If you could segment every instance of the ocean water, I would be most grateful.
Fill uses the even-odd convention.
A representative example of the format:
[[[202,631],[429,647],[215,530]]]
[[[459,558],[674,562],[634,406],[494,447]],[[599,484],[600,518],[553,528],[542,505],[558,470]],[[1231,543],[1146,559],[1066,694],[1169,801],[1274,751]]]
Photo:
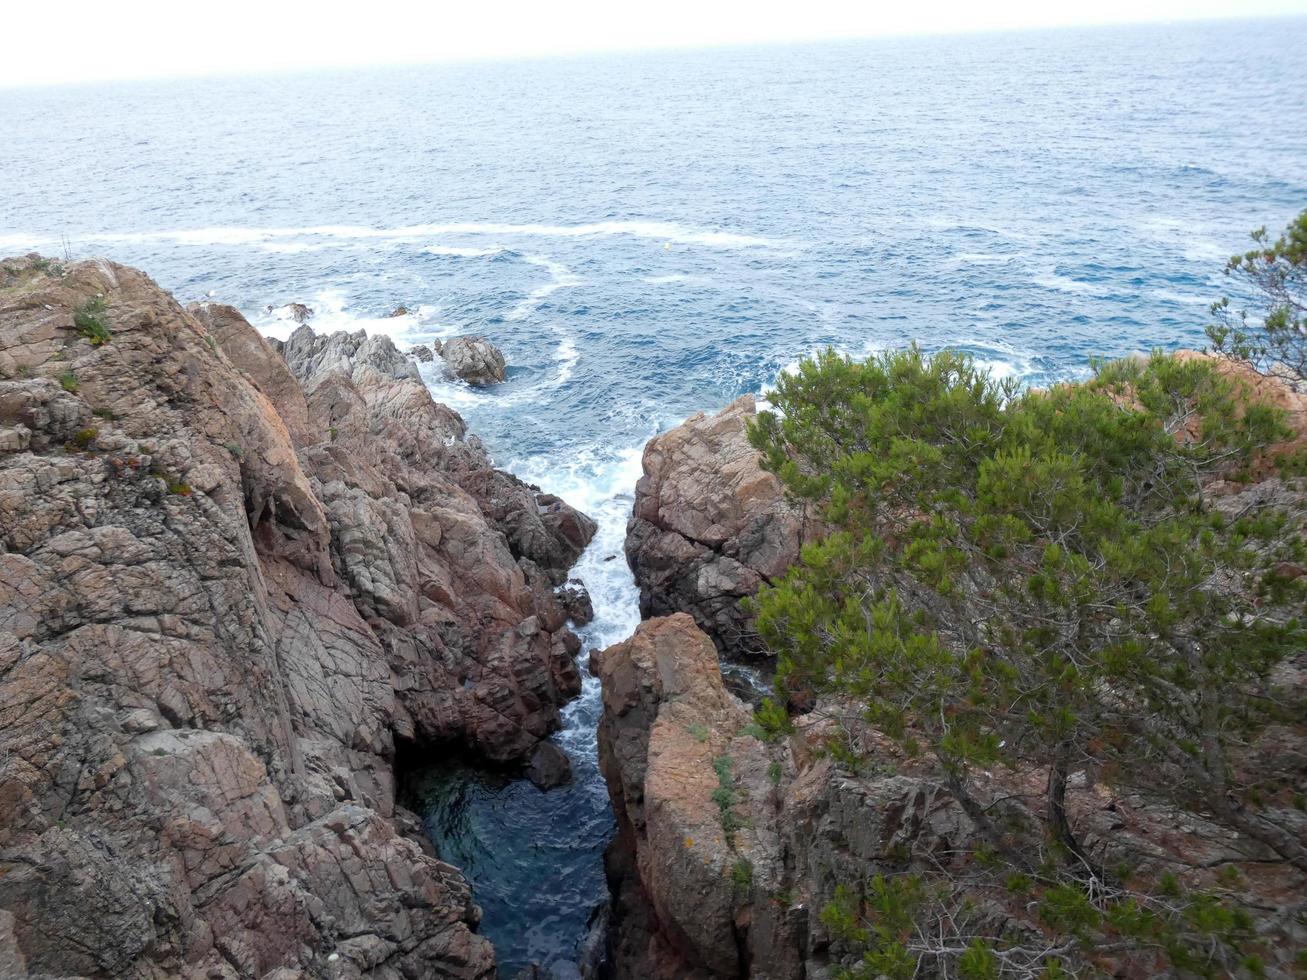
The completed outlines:
[[[627,636],[638,620],[635,592],[620,551],[643,442],[687,415],[763,388],[800,355],[827,345],[858,354],[908,344],[963,347],[997,372],[1038,384],[1083,373],[1089,357],[1201,343],[1207,304],[1222,292],[1221,264],[1255,226],[1280,227],[1307,202],[1307,19],[949,37],[366,71],[0,91],[0,253],[101,254],[143,267],[185,302],[211,295],[240,307],[270,335],[290,328],[265,308],[296,300],[312,306],[314,328],[386,330],[402,345],[459,333],[482,333],[500,346],[511,365],[507,383],[482,392],[428,373],[433,393],[462,412],[501,464],[598,517],[601,532],[576,569],[592,591],[599,617],[583,633],[587,650]],[[468,871],[506,972],[538,960],[564,977],[591,910],[604,897],[600,855],[613,823],[593,756],[598,693],[590,679],[557,738],[574,760],[575,784],[552,793],[452,768],[439,759],[416,782],[436,845]],[[402,303],[410,316],[384,318]]]

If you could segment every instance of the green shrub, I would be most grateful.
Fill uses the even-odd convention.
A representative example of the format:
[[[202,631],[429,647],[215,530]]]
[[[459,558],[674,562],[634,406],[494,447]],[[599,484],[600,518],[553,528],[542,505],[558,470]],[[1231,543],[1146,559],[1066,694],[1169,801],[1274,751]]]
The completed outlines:
[[[97,296],[84,302],[74,311],[73,322],[79,334],[89,340],[92,346],[100,346],[109,342],[112,338],[104,319],[106,304],[102,297]]]
[[[831,534],[804,548],[799,563],[757,595],[757,629],[777,656],[777,696],[755,714],[759,726],[779,736],[792,728],[783,705],[824,695],[858,707],[845,731],[861,726],[890,738],[960,803],[983,842],[971,873],[1008,896],[1004,881],[1030,888],[1042,926],[1078,944],[1129,926],[1142,951],[1161,947],[1182,972],[1199,949],[1216,971],[1233,971],[1245,954],[1241,919],[1232,905],[1198,896],[1132,893],[1082,847],[1065,802],[1071,775],[1088,767],[1117,791],[1142,792],[1185,811],[1199,810],[1304,871],[1307,854],[1263,788],[1226,760],[1296,709],[1275,685],[1276,668],[1307,641],[1301,620],[1307,579],[1280,580],[1272,571],[1281,562],[1302,563],[1307,550],[1291,516],[1256,500],[1231,520],[1207,503],[1207,480],[1244,480],[1259,452],[1288,434],[1278,411],[1251,403],[1207,361],[1166,357],[1099,366],[1088,383],[1026,393],[990,378],[964,355],[946,352],[930,357],[915,348],[859,362],[827,351],[779,379],[771,404],[750,426],[750,440],[790,494],[817,509]],[[1028,807],[1039,826],[1015,833],[987,803],[991,773],[1041,772],[1044,797]],[[831,911],[870,937],[876,975],[912,975],[925,960],[902,945],[897,925],[880,937],[883,910],[862,914],[845,902]],[[961,921],[966,891],[921,884],[925,935]],[[949,953],[951,966],[981,978],[1009,951],[974,947],[964,929]],[[836,739],[830,753],[857,771],[865,741]],[[870,902],[909,886],[897,879],[871,888]]]
[[[736,897],[746,901],[751,894],[753,885],[753,865],[747,858],[740,857],[731,867],[731,880]]]
[[[98,429],[90,427],[79,430],[70,441],[70,448],[83,451],[87,449],[95,441],[98,436]]]
[[[80,385],[74,373],[70,371],[62,373],[59,377],[60,383],[64,390],[70,393],[78,393]]]

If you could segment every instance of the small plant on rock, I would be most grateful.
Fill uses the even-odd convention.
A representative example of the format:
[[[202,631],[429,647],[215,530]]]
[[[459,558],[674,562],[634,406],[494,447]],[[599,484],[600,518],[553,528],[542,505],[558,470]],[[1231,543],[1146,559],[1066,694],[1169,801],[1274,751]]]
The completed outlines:
[[[747,900],[751,895],[753,884],[753,870],[752,863],[746,858],[742,857],[735,862],[731,869],[731,877],[733,888],[738,898]]]
[[[109,342],[112,336],[103,317],[106,307],[103,297],[97,296],[81,304],[74,313],[73,321],[80,335],[89,340],[92,345],[97,347]]]
[[[80,387],[80,385],[74,373],[70,371],[64,373],[59,376],[60,383],[64,390],[70,393],[77,393]]]
[[[67,448],[71,451],[85,451],[94,443],[98,436],[98,430],[92,427],[88,427],[78,431],[71,439]]]

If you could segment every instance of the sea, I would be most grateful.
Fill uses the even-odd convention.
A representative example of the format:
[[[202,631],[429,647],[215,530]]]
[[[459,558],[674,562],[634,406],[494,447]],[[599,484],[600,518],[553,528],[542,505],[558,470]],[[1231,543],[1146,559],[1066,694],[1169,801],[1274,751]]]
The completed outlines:
[[[1035,386],[1085,375],[1092,358],[1203,344],[1209,304],[1229,288],[1221,267],[1255,227],[1282,228],[1307,202],[1307,18],[928,37],[292,74],[287,73],[0,90],[0,254],[102,255],[143,268],[184,302],[209,298],[236,305],[268,336],[288,335],[283,303],[307,303],[315,330],[387,332],[401,347],[460,334],[480,334],[500,346],[510,366],[505,384],[477,390],[426,369],[433,396],[459,410],[501,466],[582,508],[599,520],[599,533],[576,567],[597,608],[581,653],[627,637],[639,621],[637,594],[621,550],[645,441],[689,416],[766,388],[800,357],[828,346],[858,356],[908,345],[966,350],[995,374]],[[432,752],[406,787],[441,854],[467,872],[506,977],[533,962],[560,978],[576,976],[576,952],[605,893],[601,854],[615,826],[596,760],[597,684],[589,677],[556,738],[573,760],[573,784],[549,792]]]

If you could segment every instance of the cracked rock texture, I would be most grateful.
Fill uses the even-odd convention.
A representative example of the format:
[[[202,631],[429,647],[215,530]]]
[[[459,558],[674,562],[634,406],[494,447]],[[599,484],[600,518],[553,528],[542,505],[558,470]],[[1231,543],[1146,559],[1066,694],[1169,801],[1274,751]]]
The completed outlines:
[[[506,376],[506,361],[501,352],[490,342],[478,336],[461,336],[446,340],[438,350],[450,372],[473,386],[486,386],[503,382]]]
[[[597,654],[593,665],[602,683],[604,711],[599,731],[599,758],[618,821],[618,833],[605,858],[614,901],[613,967],[616,980],[712,980],[718,978],[793,980],[838,976],[860,957],[831,933],[820,917],[840,883],[867,881],[875,875],[951,873],[964,882],[982,836],[927,764],[907,757],[876,733],[858,729],[863,749],[879,763],[862,776],[836,766],[825,747],[836,730],[858,716],[854,706],[823,702],[812,714],[795,717],[795,734],[771,745],[756,737],[749,710],[723,687],[715,647],[686,613],[644,621],[632,637]],[[1268,976],[1292,977],[1292,954],[1307,936],[1288,910],[1301,907],[1304,881],[1286,862],[1271,862],[1236,835],[1196,813],[1081,778],[1069,798],[1070,814],[1084,845],[1106,862],[1127,862],[1143,882],[1174,871],[1189,888],[1218,888],[1218,867],[1240,871],[1239,896],[1268,942]],[[1043,771],[996,774],[980,796],[1014,833],[1029,829],[1021,845],[1037,852],[1045,843],[1020,799],[1044,787]],[[1022,896],[976,878],[967,893],[979,921],[1039,931]],[[1275,734],[1258,746],[1257,755],[1288,779],[1302,781],[1301,725],[1296,732]],[[1125,962],[1121,976],[1146,975],[1134,970]]]
[[[393,978],[494,976],[493,949],[474,932],[479,916],[462,875],[397,828],[393,768],[396,741],[471,751],[496,761],[525,761],[579,686],[571,635],[554,592],[594,526],[566,505],[497,471],[456,413],[432,401],[388,339],[296,330],[282,357],[229,306],[181,307],[141,272],[102,260],[61,267],[31,256],[0,263],[0,976],[13,977]],[[73,325],[76,311],[99,319],[112,338],[97,347]]]
[[[756,413],[755,397],[747,394],[711,417],[699,412],[679,426],[647,442],[643,456],[643,475],[637,485],[633,515],[628,523],[625,553],[640,590],[641,615],[645,618],[688,612],[725,655],[736,657],[758,656],[765,652],[739,600],[755,594],[760,585],[781,573],[797,559],[801,546],[816,537],[817,525],[797,506],[787,501],[778,478],[759,467],[757,453],[748,443],[746,425]]]

